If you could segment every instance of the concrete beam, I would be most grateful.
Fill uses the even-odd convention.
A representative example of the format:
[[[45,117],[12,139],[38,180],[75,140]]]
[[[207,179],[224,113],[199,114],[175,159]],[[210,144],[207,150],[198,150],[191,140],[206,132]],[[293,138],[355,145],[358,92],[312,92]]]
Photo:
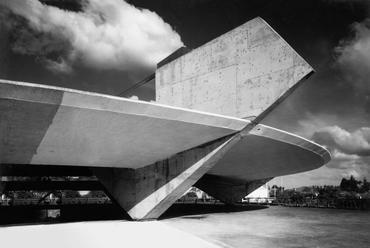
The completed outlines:
[[[152,219],[157,218],[166,210],[206,173],[217,163],[232,146],[240,140],[240,133],[235,135],[226,137],[212,143],[180,153],[170,158],[142,168],[136,169],[102,168],[93,168],[94,172],[109,193],[124,210],[135,220]]]

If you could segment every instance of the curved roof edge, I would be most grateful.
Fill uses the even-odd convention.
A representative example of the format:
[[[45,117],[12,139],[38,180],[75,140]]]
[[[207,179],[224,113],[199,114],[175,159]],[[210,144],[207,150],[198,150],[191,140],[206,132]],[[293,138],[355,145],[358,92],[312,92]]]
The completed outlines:
[[[312,141],[295,134],[279,129],[261,124],[257,124],[248,134],[260,136],[276,140],[287,143],[293,145],[301,147],[301,148],[315,153],[321,157],[323,161],[323,165],[327,163],[331,160],[331,155],[328,149],[323,146]]]

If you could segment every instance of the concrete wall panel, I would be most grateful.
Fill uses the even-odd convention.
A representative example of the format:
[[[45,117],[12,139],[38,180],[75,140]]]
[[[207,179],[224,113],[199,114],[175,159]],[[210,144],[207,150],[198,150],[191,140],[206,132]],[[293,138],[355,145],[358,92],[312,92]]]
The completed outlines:
[[[233,116],[241,118],[246,118],[259,115],[275,102],[282,99],[291,88],[313,70],[267,23],[260,18],[256,18],[217,38],[181,57],[157,69],[156,74],[156,98],[158,102],[166,104]]]

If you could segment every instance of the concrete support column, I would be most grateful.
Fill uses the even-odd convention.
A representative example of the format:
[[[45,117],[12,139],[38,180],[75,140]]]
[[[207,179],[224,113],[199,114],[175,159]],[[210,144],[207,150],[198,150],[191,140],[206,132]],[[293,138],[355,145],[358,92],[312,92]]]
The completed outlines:
[[[152,219],[157,218],[166,210],[208,171],[213,167],[220,158],[236,143],[240,140],[240,134],[236,134],[218,140],[208,144],[177,154],[170,158],[142,168],[136,169],[104,168],[98,168],[92,169],[109,193],[124,210],[135,220]]]
[[[248,182],[211,175],[206,174],[194,185],[198,188],[202,190],[213,197],[225,203],[230,204],[234,204],[240,202],[242,198],[249,194],[268,181],[272,179],[270,178],[252,181]]]

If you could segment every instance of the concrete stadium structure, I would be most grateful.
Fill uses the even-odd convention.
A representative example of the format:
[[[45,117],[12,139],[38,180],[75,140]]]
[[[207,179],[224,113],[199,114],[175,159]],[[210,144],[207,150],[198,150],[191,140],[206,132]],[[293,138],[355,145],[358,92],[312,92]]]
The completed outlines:
[[[109,195],[135,220],[157,218],[193,185],[224,202],[232,204],[274,177],[318,168],[330,160],[330,153],[318,144],[293,134],[260,124],[263,119],[302,82],[313,72],[311,66],[303,59],[261,18],[256,18],[188,53],[158,66],[155,77],[156,89],[156,102],[149,102],[43,85],[0,80],[0,165],[0,177],[2,166],[46,165],[51,166],[84,166],[90,168],[104,186]]]

